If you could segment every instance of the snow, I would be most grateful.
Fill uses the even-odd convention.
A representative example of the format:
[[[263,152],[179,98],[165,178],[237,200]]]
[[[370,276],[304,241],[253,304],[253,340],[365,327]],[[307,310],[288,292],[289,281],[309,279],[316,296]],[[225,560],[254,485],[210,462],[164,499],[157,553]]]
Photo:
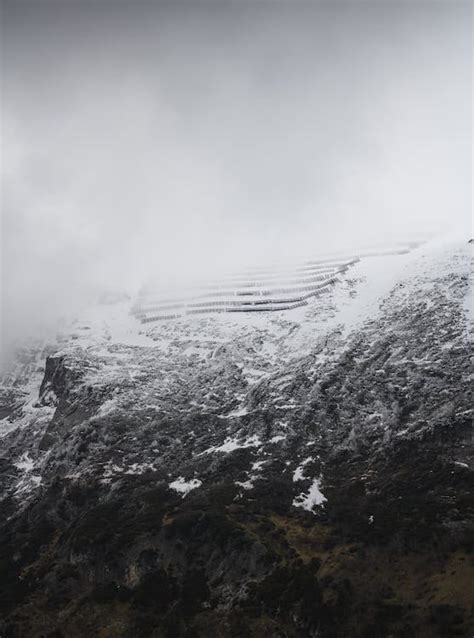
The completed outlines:
[[[296,469],[293,474],[293,482],[296,482],[305,479],[304,474],[304,466],[313,461],[313,459],[310,455],[310,457],[306,458]]]
[[[95,417],[96,418],[108,416],[115,412],[118,408],[117,400],[115,397],[106,400],[102,403]]]
[[[34,466],[34,461],[30,458],[28,453],[26,453],[21,456],[20,460],[12,464],[18,469],[27,472],[29,472],[33,470]]]
[[[313,512],[315,506],[324,506],[324,504],[327,500],[320,490],[320,478],[314,479],[309,491],[308,494],[302,493],[296,497],[293,501],[293,507],[299,507],[307,511]]]
[[[304,474],[303,469],[300,465],[299,467],[297,467],[293,474],[293,482],[298,482],[296,481],[304,480]]]
[[[373,318],[379,313],[381,303],[401,277],[404,269],[413,258],[415,252],[402,255],[390,255],[374,257],[363,259],[351,269],[349,277],[362,280],[357,289],[357,293],[353,298],[336,300],[336,305],[338,309],[333,321],[337,324],[341,324],[343,330],[342,337],[346,336],[369,318]]]
[[[125,470],[125,474],[130,475],[139,475],[144,473],[149,470],[154,470],[156,469],[153,464],[145,463],[137,464],[139,463],[133,463]]]
[[[221,416],[220,418],[227,418],[225,419],[232,418],[237,418],[249,414],[249,413],[246,407],[244,406],[243,406],[231,412],[226,415]]]
[[[32,474],[35,465],[33,459],[31,459],[28,453],[24,453],[17,462],[12,463],[19,470],[25,472],[15,486],[15,493],[17,496],[21,495],[25,495],[40,486],[42,482],[41,476]]]
[[[110,478],[112,476],[117,473],[122,473],[124,470],[124,468],[113,463],[108,463],[104,468],[103,474],[106,479]]]
[[[235,438],[231,438],[227,437],[222,445],[218,446],[213,446],[204,451],[199,454],[199,456],[216,452],[229,453],[239,449],[251,447],[258,447],[262,445],[260,438],[256,435],[254,435],[243,441],[239,441],[239,439]]]
[[[474,323],[474,306],[473,283],[473,271],[471,266],[468,275],[469,279],[469,283],[468,290],[463,302],[463,309],[465,313],[467,321],[470,323]],[[472,243],[469,247],[469,255],[472,265]]]
[[[74,335],[76,344],[84,348],[91,347],[97,348],[98,343],[104,343],[106,348],[111,344],[142,347],[156,347],[156,343],[147,333],[140,322],[130,314],[130,300],[109,304],[96,304],[82,311],[77,319],[65,326],[66,333],[74,328]]]
[[[253,483],[251,479],[248,480],[244,482],[236,481],[235,484],[236,485],[241,487],[246,490],[250,490],[254,487]]]
[[[246,481],[241,482],[236,480],[235,485],[239,486],[246,490],[251,490],[254,486],[254,481],[262,477],[258,475],[258,471],[262,468],[264,464],[268,462],[267,460],[261,460],[253,463],[251,467],[254,473],[248,473],[248,477]]]
[[[254,384],[261,380],[264,377],[268,375],[261,370],[254,368],[244,367],[241,369],[242,373],[246,378],[249,384]]]
[[[356,285],[352,288],[355,294],[351,295],[346,282],[334,286],[331,292],[333,305],[336,311],[326,323],[326,332],[339,325],[342,330],[341,337],[346,337],[355,329],[367,321],[373,320],[379,314],[382,304],[397,283],[409,280],[415,272],[419,276],[429,272],[431,280],[433,274],[443,275],[443,271],[452,272],[454,267],[453,255],[463,256],[457,267],[468,272],[467,261],[472,249],[466,242],[465,238],[455,238],[448,237],[428,242],[405,254],[385,254],[364,257],[346,273],[345,280],[353,280]],[[472,285],[464,301],[464,308],[468,317],[473,318]]]
[[[31,347],[31,356],[22,362],[18,361],[11,371],[0,377],[0,389],[16,388],[20,393],[18,404],[21,408],[21,414],[14,421],[6,417],[0,420],[0,439],[18,428],[26,428],[33,424],[39,425],[49,421],[55,410],[54,405],[42,405],[38,402],[39,396],[39,391],[44,374],[44,364],[47,354],[47,349],[44,341],[36,341],[24,347],[26,351]]]
[[[175,491],[181,494],[183,498],[191,491],[201,486],[202,485],[202,481],[198,479],[192,479],[186,483],[184,477],[180,476],[173,482],[169,483],[169,487]]]
[[[109,462],[104,465],[103,474],[106,483],[112,477],[116,474],[135,475],[140,475],[150,470],[152,471],[156,471],[156,466],[152,463],[132,463],[127,466],[121,466],[116,464],[112,462]]]
[[[15,421],[0,420],[0,437],[15,428],[30,428],[38,431],[49,422],[55,410],[54,406],[41,406],[38,401],[45,357],[56,347],[66,356],[80,349],[87,351],[84,383],[121,390],[102,402],[97,418],[121,409],[133,409],[130,397],[151,413],[165,410],[176,383],[192,384],[184,368],[195,363],[188,358],[192,353],[206,358],[212,371],[234,364],[239,370],[236,374],[236,393],[229,397],[230,412],[220,418],[239,418],[250,413],[245,404],[247,390],[238,395],[240,374],[249,386],[267,380],[277,388],[273,407],[283,418],[301,406],[294,400],[286,398],[284,388],[293,378],[293,373],[281,374],[284,363],[309,355],[308,375],[316,374],[318,364],[338,356],[345,343],[344,338],[360,325],[376,317],[391,291],[397,285],[395,299],[398,304],[404,296],[421,291],[427,313],[433,302],[430,298],[434,280],[456,272],[469,274],[468,262],[472,248],[464,239],[458,243],[432,242],[405,254],[364,257],[340,276],[341,280],[319,297],[308,300],[308,305],[294,310],[271,313],[220,314],[205,318],[195,317],[144,326],[129,313],[131,304],[127,301],[106,305],[97,305],[68,326],[57,343],[37,346],[38,356],[27,370],[18,365],[8,377],[20,392]],[[258,448],[263,445],[259,437],[224,429],[210,441],[215,444],[200,454],[220,453],[227,454],[242,448]],[[310,510],[326,500],[319,488],[318,478],[308,492],[300,494],[295,500],[295,506]],[[28,486],[38,481],[33,475],[33,461],[26,453],[14,465],[28,475]],[[183,410],[206,410],[213,396],[203,394],[184,406]],[[151,466],[135,463],[127,467],[111,466],[105,472],[141,473]],[[311,480],[305,474],[305,465],[313,459],[309,457],[293,471],[293,481]],[[181,477],[172,483],[178,491],[196,487],[197,478],[187,484]],[[472,290],[463,300],[466,311],[472,314]],[[323,346],[323,355],[310,359],[319,339]],[[429,365],[431,361],[412,357],[406,364]],[[285,435],[277,434],[265,443],[279,443],[285,440]],[[245,489],[250,489],[254,475],[240,485]],[[289,425],[287,421],[277,421],[278,431]],[[394,352],[392,356],[400,366],[404,361]],[[442,348],[456,347],[456,342],[446,342]],[[374,412],[367,419],[382,419],[381,415]],[[252,469],[257,470],[264,461],[257,461]],[[466,467],[461,461],[454,461],[460,467]],[[306,446],[314,445],[314,441],[307,441]],[[394,435],[405,436],[405,430]]]

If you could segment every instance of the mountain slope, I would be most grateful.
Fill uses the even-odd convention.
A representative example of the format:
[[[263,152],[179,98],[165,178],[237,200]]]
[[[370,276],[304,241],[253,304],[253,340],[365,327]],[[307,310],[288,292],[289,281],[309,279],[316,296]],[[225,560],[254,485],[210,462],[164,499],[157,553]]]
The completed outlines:
[[[78,323],[61,341],[24,354],[23,373],[2,389],[3,442],[0,464],[3,491],[1,545],[3,636],[471,636],[474,622],[472,538],[474,530],[471,370],[467,312],[470,258],[467,244],[428,245],[409,255],[364,259],[343,280],[309,306],[286,314],[183,320],[160,324],[141,334],[96,315]],[[34,362],[49,353],[43,372]]]

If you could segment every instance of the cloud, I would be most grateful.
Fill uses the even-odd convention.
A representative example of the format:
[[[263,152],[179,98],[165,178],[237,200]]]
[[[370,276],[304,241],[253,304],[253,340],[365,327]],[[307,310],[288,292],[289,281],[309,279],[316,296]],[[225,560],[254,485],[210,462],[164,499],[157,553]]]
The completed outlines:
[[[471,204],[471,43],[469,9],[465,3],[301,3],[211,3],[207,4],[6,2],[2,27],[3,57],[2,300],[3,330],[6,341],[32,330],[37,320],[46,324],[62,312],[80,307],[103,288],[123,287],[132,290],[153,273],[164,278],[185,277],[280,254],[333,249],[342,244],[397,239],[414,233],[438,231],[454,223],[468,229]]]

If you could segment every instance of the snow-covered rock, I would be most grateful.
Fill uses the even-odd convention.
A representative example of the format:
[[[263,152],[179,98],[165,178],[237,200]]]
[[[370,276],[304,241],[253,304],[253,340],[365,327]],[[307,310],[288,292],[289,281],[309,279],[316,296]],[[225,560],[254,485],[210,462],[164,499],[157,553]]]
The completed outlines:
[[[446,635],[431,629],[454,624],[460,636],[474,618],[467,594],[459,593],[473,575],[469,539],[474,531],[473,502],[472,376],[469,335],[471,245],[447,242],[426,244],[407,254],[370,256],[353,265],[336,285],[304,307],[285,312],[183,318],[144,327],[129,314],[125,300],[97,307],[53,339],[24,348],[0,387],[0,453],[2,578],[9,592],[1,635],[15,626],[16,635],[83,635],[83,612],[88,614],[88,635],[153,635],[154,628],[183,622],[198,635],[287,635],[396,635],[400,625],[407,635]],[[417,598],[408,599],[402,583],[408,578]],[[373,592],[385,591],[383,600]]]

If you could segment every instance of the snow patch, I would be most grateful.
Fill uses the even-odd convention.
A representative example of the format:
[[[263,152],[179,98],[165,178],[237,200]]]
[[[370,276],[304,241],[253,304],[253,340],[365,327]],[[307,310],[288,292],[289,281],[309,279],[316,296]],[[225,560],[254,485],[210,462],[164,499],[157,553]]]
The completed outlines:
[[[235,485],[239,486],[246,490],[250,490],[253,489],[254,485],[253,484],[252,479],[250,479],[244,482],[238,481],[237,482],[236,480]]]
[[[293,482],[296,482],[305,479],[304,474],[304,466],[313,461],[313,457],[309,457],[303,461],[296,469],[293,474]]]
[[[308,493],[302,493],[296,497],[293,501],[293,507],[299,507],[308,511],[313,512],[315,506],[323,506],[327,499],[320,490],[320,478],[316,478],[313,482]]]
[[[26,453],[21,456],[20,460],[12,464],[18,469],[27,472],[29,472],[33,470],[34,466],[34,461],[30,458],[28,453]]]
[[[213,446],[204,451],[199,454],[199,456],[216,452],[229,453],[239,449],[251,447],[258,447],[262,445],[260,438],[256,435],[255,435],[243,441],[239,441],[239,439],[235,438],[231,438],[227,437],[223,444],[219,446]]]
[[[250,414],[245,406],[243,406],[231,412],[226,415],[221,416],[220,418],[226,419],[231,418],[236,418]]]
[[[175,481],[169,483],[169,487],[175,491],[181,494],[183,498],[191,491],[201,486],[202,485],[202,481],[198,479],[192,479],[186,483],[184,477],[178,477]]]

